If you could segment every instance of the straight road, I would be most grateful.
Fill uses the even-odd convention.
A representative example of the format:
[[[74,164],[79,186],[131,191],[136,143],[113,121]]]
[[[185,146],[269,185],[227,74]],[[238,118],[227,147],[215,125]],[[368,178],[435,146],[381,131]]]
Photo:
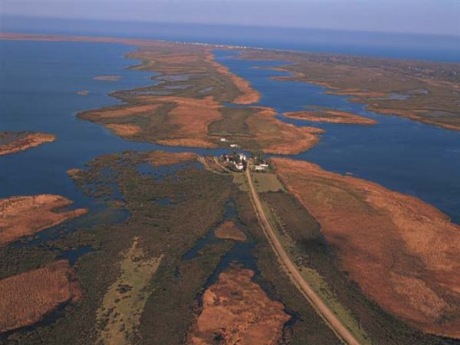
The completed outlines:
[[[254,186],[251,178],[249,165],[246,173],[249,189],[255,209],[263,230],[284,269],[285,269],[291,279],[303,295],[308,300],[318,313],[341,340],[350,345],[361,345],[352,334],[341,322],[328,306],[322,300],[304,279],[297,268],[293,263],[282,245],[278,239],[264,211],[258,194]]]

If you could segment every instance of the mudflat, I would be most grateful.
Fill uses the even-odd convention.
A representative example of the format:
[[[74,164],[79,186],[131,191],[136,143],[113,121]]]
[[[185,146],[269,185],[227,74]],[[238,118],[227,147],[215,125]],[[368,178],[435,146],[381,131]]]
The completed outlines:
[[[326,240],[336,251],[343,268],[360,287],[364,293],[386,310],[425,332],[455,338],[460,338],[460,277],[458,273],[460,266],[460,261],[457,254],[460,249],[459,226],[450,222],[448,217],[433,207],[416,198],[394,192],[374,183],[325,171],[315,164],[287,159],[275,158],[273,162],[277,173],[288,189],[320,223],[322,232]]]
[[[39,321],[44,315],[53,310],[61,304],[70,301],[75,302],[81,298],[81,292],[75,273],[66,260],[61,260],[49,264],[43,267],[0,280],[0,333],[26,326],[31,325]]]
[[[24,236],[28,236],[45,229],[56,225],[68,220],[82,215],[86,213],[87,209],[82,208],[69,211],[59,212],[55,210],[71,205],[72,201],[61,196],[57,195],[42,194],[44,195],[24,196],[17,196],[4,199],[0,199],[0,246],[10,243]]]

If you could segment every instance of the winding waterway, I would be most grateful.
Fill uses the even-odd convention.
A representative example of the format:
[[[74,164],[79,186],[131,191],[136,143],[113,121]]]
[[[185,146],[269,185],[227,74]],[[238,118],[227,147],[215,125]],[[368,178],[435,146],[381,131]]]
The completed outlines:
[[[104,127],[77,118],[76,114],[80,111],[118,104],[118,100],[108,95],[110,92],[151,85],[157,82],[150,79],[151,73],[126,68],[139,62],[124,57],[129,52],[136,48],[118,44],[99,44],[80,42],[68,42],[0,41],[0,131],[33,131],[50,133],[57,136],[57,141],[15,154],[0,156],[0,198],[16,195],[49,194],[60,194],[76,202],[74,206],[93,207],[95,200],[84,196],[67,175],[66,170],[73,168],[81,168],[92,159],[100,155],[131,150],[143,151],[157,149],[181,152],[181,148],[160,146],[152,144],[131,142],[116,136]],[[98,76],[118,76],[120,80],[94,80]],[[189,148],[186,150],[201,153],[209,151]],[[79,95],[78,91],[88,91],[88,95]]]
[[[79,111],[117,104],[117,100],[107,95],[112,91],[132,88],[153,84],[150,73],[125,69],[134,63],[123,56],[134,48],[116,44],[98,44],[75,42],[0,41],[0,72],[2,79],[0,86],[0,129],[15,131],[26,130],[41,131],[57,135],[57,141],[24,152],[0,157],[0,197],[46,193],[60,194],[74,200],[78,206],[88,206],[93,201],[83,196],[66,174],[67,169],[83,167],[85,163],[100,155],[128,150],[146,150],[159,149],[177,151],[183,149],[127,141],[116,136],[101,126],[77,119],[75,115]],[[303,121],[278,117],[284,121],[301,125],[313,125],[325,129],[320,142],[315,148],[294,157],[314,162],[331,171],[347,173],[379,183],[391,189],[416,196],[446,212],[456,222],[460,224],[460,133],[446,130],[397,117],[380,115],[367,111],[363,105],[350,102],[347,97],[327,94],[325,88],[302,82],[275,81],[272,77],[285,74],[269,68],[283,63],[279,62],[248,61],[235,58],[238,52],[216,51],[217,60],[229,67],[231,71],[250,81],[262,95],[260,105],[274,107],[279,113],[300,110],[307,106],[320,106],[354,112],[377,120],[378,124],[374,127],[333,124],[313,124]],[[120,75],[119,81],[93,80],[98,75]],[[221,150],[188,150],[203,153],[216,153]],[[90,92],[85,96],[76,93],[84,89]]]
[[[320,164],[325,169],[343,174],[350,173],[357,177],[376,182],[391,189],[415,196],[435,206],[450,216],[454,222],[460,223],[460,133],[443,129],[395,116],[381,115],[366,110],[364,105],[351,102],[344,96],[327,94],[324,87],[302,82],[276,80],[272,77],[288,75],[272,68],[286,63],[280,62],[252,61],[237,59],[238,52],[215,50],[216,61],[224,64],[234,73],[248,80],[262,95],[259,105],[273,107],[279,114],[278,119],[301,126],[315,126],[325,130],[318,145],[312,149],[292,157]],[[378,124],[374,126],[366,126],[335,124],[322,124],[286,118],[281,114],[291,111],[298,111],[313,106],[326,107],[351,112],[377,120]]]

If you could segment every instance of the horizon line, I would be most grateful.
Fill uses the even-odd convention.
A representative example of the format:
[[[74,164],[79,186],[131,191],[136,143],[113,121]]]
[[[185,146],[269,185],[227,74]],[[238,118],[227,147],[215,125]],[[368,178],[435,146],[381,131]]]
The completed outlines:
[[[313,27],[278,25],[260,25],[256,24],[252,25],[233,23],[208,23],[186,22],[164,21],[127,20],[121,19],[105,19],[83,18],[61,17],[34,16],[16,15],[0,15],[0,18],[23,19],[52,20],[77,21],[103,22],[108,23],[112,22],[125,23],[154,24],[181,25],[210,26],[232,27],[261,28],[259,29],[268,28],[288,29],[307,30],[314,30],[328,32],[362,33],[377,34],[402,35],[429,36],[447,37],[460,39],[460,34],[448,33],[440,33],[418,32],[411,31],[407,32],[395,31],[380,31],[365,29],[360,30],[354,29],[346,29]],[[0,25],[0,32],[3,31],[2,25]]]

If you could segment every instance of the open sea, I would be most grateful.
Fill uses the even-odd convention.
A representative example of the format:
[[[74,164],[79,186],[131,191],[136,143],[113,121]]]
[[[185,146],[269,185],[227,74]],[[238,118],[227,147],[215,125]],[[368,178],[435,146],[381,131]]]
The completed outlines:
[[[46,193],[60,194],[74,200],[78,206],[89,206],[92,201],[80,193],[66,173],[69,168],[80,168],[91,159],[103,154],[134,150],[146,150],[159,149],[158,145],[130,142],[117,137],[103,127],[74,117],[78,111],[117,104],[117,100],[107,95],[112,91],[153,84],[150,73],[126,69],[137,62],[124,57],[133,47],[115,44],[15,41],[0,41],[0,131],[32,130],[56,134],[57,141],[13,155],[0,156],[0,197]],[[377,120],[378,124],[374,127],[333,124],[314,124],[326,130],[316,148],[294,157],[314,162],[331,171],[346,173],[376,182],[391,189],[415,196],[437,207],[450,216],[454,222],[460,223],[460,133],[422,124],[401,118],[381,115],[367,111],[363,105],[350,102],[346,97],[327,94],[325,88],[306,83],[277,81],[271,78],[282,73],[269,68],[283,63],[239,60],[236,52],[216,51],[218,61],[224,63],[235,73],[250,81],[262,93],[261,105],[273,107],[280,113],[299,110],[307,106],[321,106],[354,112]],[[179,29],[168,28],[164,32],[145,34],[139,36],[175,40],[257,46],[269,48],[306,50],[444,61],[460,61],[460,48],[457,37],[445,37],[433,46],[413,39],[411,45],[404,45],[411,37],[401,37],[397,40],[381,36],[381,46],[359,36],[347,41],[346,35],[334,40],[327,39],[331,33],[320,32],[308,38],[283,41],[283,34],[256,38],[238,38],[235,32],[217,38],[194,31],[187,36]],[[90,28],[86,31],[58,32],[72,34],[108,34],[109,28]],[[98,75],[120,75],[119,81],[93,80]],[[312,125],[308,122],[282,118],[280,114],[281,120],[301,125]],[[1,31],[12,31],[14,27],[4,24]],[[90,91],[86,97],[76,93],[82,90]],[[201,153],[217,153],[209,150],[192,150]],[[160,147],[173,152],[181,148]],[[137,36],[126,31],[123,36]]]

